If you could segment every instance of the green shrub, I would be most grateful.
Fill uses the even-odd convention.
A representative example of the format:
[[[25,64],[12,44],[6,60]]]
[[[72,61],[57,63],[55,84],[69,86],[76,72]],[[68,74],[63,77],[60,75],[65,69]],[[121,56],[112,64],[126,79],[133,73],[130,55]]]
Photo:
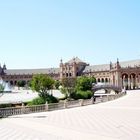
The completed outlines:
[[[32,100],[32,101],[27,104],[27,105],[31,106],[32,105],[39,105],[47,103],[46,102],[42,97],[38,97]]]
[[[0,104],[0,108],[12,107],[12,104]]]
[[[31,101],[32,102],[30,102],[26,104],[30,106],[33,105],[39,105],[47,103],[45,102],[50,103],[57,103],[58,101],[58,99],[51,95],[47,95],[45,98],[39,97],[36,98]]]
[[[71,94],[71,96],[72,98],[77,100],[78,99],[90,99],[91,98],[93,93],[89,90],[87,91],[79,91],[81,90],[77,91],[76,93]]]
[[[46,101],[49,103],[58,103],[58,99],[55,97],[51,95],[47,95]]]

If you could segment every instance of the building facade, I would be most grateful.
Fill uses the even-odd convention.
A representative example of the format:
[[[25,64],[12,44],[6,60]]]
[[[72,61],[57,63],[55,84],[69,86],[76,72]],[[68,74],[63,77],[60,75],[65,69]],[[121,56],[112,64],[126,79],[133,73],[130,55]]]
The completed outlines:
[[[36,69],[7,69],[5,64],[2,68],[0,65],[0,76],[4,81],[8,82],[12,85],[16,85],[18,81],[23,80],[27,83],[32,79],[33,75],[37,74],[41,74],[48,75],[55,79],[56,80],[60,80],[65,77],[69,78],[71,77],[75,77],[83,75],[87,76],[91,76],[95,77],[97,82],[100,82],[118,86],[123,88],[130,89],[135,89],[140,88],[140,60],[135,60],[123,62],[119,62],[119,60],[115,61],[117,62],[115,63],[110,62],[110,64],[96,65],[90,65],[85,62],[81,61],[78,57],[74,57],[76,58],[73,58],[69,61],[65,63],[63,63],[62,59],[60,62],[59,68]]]

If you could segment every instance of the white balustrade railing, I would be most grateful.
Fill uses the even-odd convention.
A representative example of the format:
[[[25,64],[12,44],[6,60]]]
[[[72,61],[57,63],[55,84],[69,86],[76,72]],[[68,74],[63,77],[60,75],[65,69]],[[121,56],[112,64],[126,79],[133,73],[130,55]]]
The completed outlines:
[[[16,107],[0,108],[0,117],[5,117],[15,115],[31,113],[40,112],[56,110],[67,108],[77,107],[82,106],[88,105],[95,104],[103,102],[105,102],[109,101],[114,100],[121,97],[125,95],[127,93],[120,93],[118,94],[102,96],[94,98],[83,100],[83,99],[68,101],[66,100],[62,102],[56,103],[47,104],[47,103],[42,105],[26,106]]]

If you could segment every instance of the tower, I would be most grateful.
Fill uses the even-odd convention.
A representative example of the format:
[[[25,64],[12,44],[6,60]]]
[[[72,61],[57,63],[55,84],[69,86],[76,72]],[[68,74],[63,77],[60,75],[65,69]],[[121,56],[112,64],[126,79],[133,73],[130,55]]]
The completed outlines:
[[[63,77],[63,60],[61,58],[60,63],[60,79],[64,78]]]
[[[6,70],[7,69],[5,63],[3,66],[3,70]]]
[[[116,85],[118,86],[122,86],[121,74],[120,71],[121,68],[118,57],[117,60],[117,61],[115,65],[115,68],[116,72],[115,70],[116,76],[115,77]]]
[[[65,78],[74,78],[81,75],[82,72],[85,67],[86,65],[87,67],[87,64],[79,59],[78,57],[75,57],[73,58],[67,62],[65,63],[62,62],[62,60],[60,60],[60,79]]]

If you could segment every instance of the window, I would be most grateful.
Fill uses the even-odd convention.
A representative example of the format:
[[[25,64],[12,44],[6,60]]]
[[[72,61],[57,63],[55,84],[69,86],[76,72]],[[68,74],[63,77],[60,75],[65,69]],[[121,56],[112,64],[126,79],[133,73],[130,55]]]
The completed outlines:
[[[66,73],[66,77],[68,77],[68,73]]]

